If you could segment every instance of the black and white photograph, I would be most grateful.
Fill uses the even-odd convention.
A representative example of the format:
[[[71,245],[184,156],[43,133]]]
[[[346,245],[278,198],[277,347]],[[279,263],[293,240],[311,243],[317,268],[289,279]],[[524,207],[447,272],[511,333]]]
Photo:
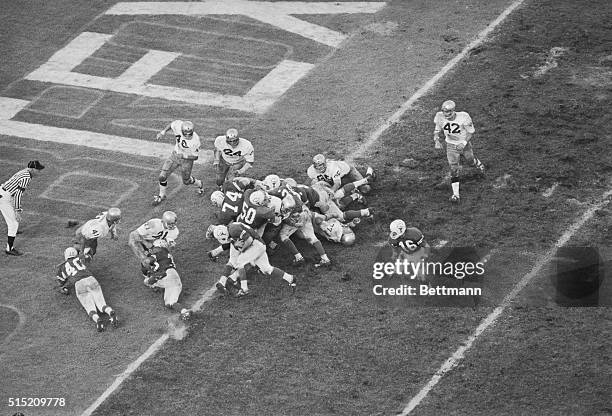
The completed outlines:
[[[607,0],[377,0],[373,1],[217,0],[139,1],[15,0],[2,2],[0,86],[0,258],[0,416],[401,416],[493,415],[612,416],[612,107],[612,4]]]

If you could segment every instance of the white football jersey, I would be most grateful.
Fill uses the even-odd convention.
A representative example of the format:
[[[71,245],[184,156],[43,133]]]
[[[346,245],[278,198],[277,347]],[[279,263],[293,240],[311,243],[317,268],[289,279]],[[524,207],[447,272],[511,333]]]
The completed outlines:
[[[332,185],[334,184],[334,181],[340,181],[342,177],[349,173],[350,167],[347,163],[343,161],[331,160],[328,159],[326,162],[327,167],[324,173],[322,173],[315,169],[314,165],[312,165],[308,168],[307,173],[311,179],[313,183],[320,181],[324,181]]]
[[[178,237],[179,233],[178,227],[171,229],[167,229],[164,225],[162,220],[158,218],[154,218],[141,225],[136,231],[144,240],[150,244],[157,239],[166,239],[172,246]]]
[[[236,147],[232,147],[227,143],[225,134],[216,138],[214,144],[215,150],[220,152],[226,163],[231,165],[242,162],[243,160],[249,163],[254,163],[254,149],[250,141],[246,139],[240,138]]]
[[[191,139],[187,139],[182,133],[181,127],[183,122],[180,120],[176,120],[171,123],[171,128],[176,139],[176,143],[174,149],[176,153],[184,158],[189,159],[197,159],[199,156],[199,152],[201,144],[198,134],[194,131]]]
[[[443,131],[445,136],[446,143],[457,144],[461,143],[466,144],[466,134],[469,133],[473,134],[475,131],[472,120],[467,112],[456,112],[455,118],[451,120],[446,119],[441,111],[436,113],[434,120],[436,132]]]
[[[343,233],[343,224],[339,220],[335,218],[331,218],[331,219],[323,221],[318,224],[313,220],[313,225],[315,230],[319,234],[324,236],[328,240],[334,242],[341,242],[342,237]]]
[[[88,221],[81,227],[80,231],[83,236],[87,239],[96,239],[102,237],[106,237],[109,233],[111,229],[108,224],[106,217],[107,212],[105,211],[97,216],[97,217]]]

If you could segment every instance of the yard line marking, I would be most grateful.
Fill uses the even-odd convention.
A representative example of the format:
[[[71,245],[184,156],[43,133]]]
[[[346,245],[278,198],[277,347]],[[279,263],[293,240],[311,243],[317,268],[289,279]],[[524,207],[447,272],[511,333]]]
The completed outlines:
[[[420,88],[394,113],[380,126],[354,151],[349,154],[345,160],[351,162],[358,158],[363,157],[370,148],[382,135],[387,129],[399,121],[402,116],[411,108],[415,102],[431,90],[435,85],[439,81],[474,49],[482,44],[493,30],[507,18],[507,16],[522,4],[525,0],[517,0],[507,8],[493,21],[483,30],[478,34],[476,38],[470,43],[457,55],[452,59],[436,74],[430,79]]]
[[[166,159],[173,150],[174,145],[166,143],[136,139],[88,131],[76,130],[10,120],[12,116],[28,105],[30,101],[0,97],[0,134],[50,142],[89,147],[107,151],[120,152],[140,156],[153,157]],[[213,158],[213,150],[202,150],[195,164],[209,164]]]
[[[463,344],[444,362],[428,382],[409,402],[399,415],[406,416],[412,412],[438,383],[444,375],[452,370],[465,355],[480,335],[491,326],[492,326],[514,299],[522,290],[539,272],[542,267],[550,262],[555,256],[557,249],[565,245],[571,238],[586,222],[592,218],[595,212],[611,202],[609,198],[612,196],[612,189],[608,189],[602,196],[599,202],[590,208],[575,222],[566,230],[551,249],[538,259],[531,271],[522,277],[519,281],[504,298],[499,306],[494,309],[479,325]]]
[[[158,338],[145,352],[129,365],[123,373],[118,376],[115,380],[94,403],[81,414],[81,416],[90,416],[97,408],[101,404],[134,372],[135,372],[142,363],[153,355],[162,347],[169,337],[169,333],[165,333]]]

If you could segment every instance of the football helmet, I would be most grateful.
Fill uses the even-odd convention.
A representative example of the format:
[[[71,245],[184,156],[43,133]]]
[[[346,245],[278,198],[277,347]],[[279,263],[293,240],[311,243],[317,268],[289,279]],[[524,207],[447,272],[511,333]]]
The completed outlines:
[[[119,223],[121,219],[121,211],[120,209],[115,207],[111,207],[107,212],[106,217],[107,221],[110,225]]]
[[[404,221],[400,219],[395,219],[390,225],[390,236],[392,239],[396,239],[402,235],[403,235],[406,230],[406,225]]]
[[[279,175],[271,174],[266,176],[262,182],[266,188],[267,191],[269,191],[276,188],[280,186],[281,182]]]
[[[285,184],[291,187],[297,187],[297,185],[298,185],[296,180],[292,178],[286,178],[283,180]]]
[[[225,244],[230,242],[230,237],[229,232],[227,226],[223,225],[216,225],[213,231],[213,235],[217,241],[221,244]]]
[[[181,129],[182,135],[186,137],[186,138],[190,138],[193,136],[194,130],[194,126],[192,122],[190,121],[183,121],[182,124]]]
[[[64,254],[64,258],[66,261],[70,259],[78,256],[78,252],[76,248],[72,247],[69,247],[65,249]]]
[[[324,155],[322,154],[318,154],[313,157],[313,165],[316,170],[321,173],[325,172],[327,168],[327,161]]]
[[[233,128],[231,128],[227,130],[226,135],[226,143],[233,147],[237,146],[239,142],[239,138],[237,129]]]
[[[152,242],[154,247],[164,248],[168,248],[169,246],[169,244],[167,240],[163,239],[157,239]]]
[[[455,113],[455,102],[451,100],[444,101],[441,107],[442,112],[445,118],[449,119],[453,118],[453,117]]]
[[[221,208],[222,205],[225,198],[224,192],[217,190],[212,193],[210,198],[213,205],[219,208]]]
[[[249,200],[253,205],[260,206],[264,206],[268,203],[269,199],[269,197],[267,193],[263,190],[255,190],[257,191],[253,191],[250,195]]]
[[[351,246],[355,243],[356,237],[354,232],[348,227],[343,227],[343,232],[340,243],[344,246]]]
[[[174,229],[176,228],[177,216],[175,212],[171,211],[165,211],[162,216],[162,223],[163,221],[165,227],[169,229]]]

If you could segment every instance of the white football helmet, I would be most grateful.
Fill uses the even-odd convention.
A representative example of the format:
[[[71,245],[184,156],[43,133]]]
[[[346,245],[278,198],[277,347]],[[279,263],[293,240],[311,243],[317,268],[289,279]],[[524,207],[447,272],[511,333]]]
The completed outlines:
[[[106,214],[106,218],[109,225],[117,224],[120,222],[121,218],[121,211],[120,209],[115,207],[110,207]]]
[[[177,216],[175,212],[171,211],[165,211],[162,216],[162,221],[167,229],[174,229],[176,228]]]
[[[343,232],[340,243],[344,246],[351,246],[355,243],[356,237],[354,232],[348,227],[343,227]]]
[[[395,219],[390,225],[390,236],[392,239],[396,239],[402,235],[403,235],[406,230],[406,225],[404,221],[400,219]]]
[[[268,204],[269,198],[268,194],[263,190],[255,190],[257,191],[253,191],[250,195],[249,200],[253,205],[260,206],[264,206]]]
[[[217,190],[212,193],[210,198],[213,205],[219,208],[221,208],[225,197],[224,193],[218,190]]]
[[[455,102],[451,100],[444,101],[441,107],[442,112],[445,118],[450,119],[454,118],[455,110]]]
[[[267,191],[269,191],[276,188],[280,186],[281,182],[281,180],[279,176],[274,174],[271,174],[266,176],[262,182],[266,188]]]
[[[64,254],[64,258],[66,261],[70,259],[78,256],[78,252],[76,248],[72,247],[69,247],[65,249]]]
[[[288,177],[288,178],[283,179],[284,183],[289,186],[292,187],[297,187],[298,184],[296,180]]]
[[[226,141],[230,146],[235,147],[239,142],[239,138],[237,129],[233,128],[231,128],[226,131]]]
[[[316,170],[321,173],[325,172],[327,168],[327,161],[324,155],[322,154],[318,154],[313,157],[313,165]]]
[[[230,238],[229,233],[227,226],[223,225],[218,225],[214,227],[213,235],[217,241],[221,244],[225,244],[230,242]]]
[[[292,195],[286,195],[281,201],[281,214],[284,216],[288,216],[296,207],[296,202]]]
[[[183,136],[187,138],[191,138],[193,136],[194,130],[194,126],[192,122],[190,121],[183,121],[181,127],[181,131]]]

